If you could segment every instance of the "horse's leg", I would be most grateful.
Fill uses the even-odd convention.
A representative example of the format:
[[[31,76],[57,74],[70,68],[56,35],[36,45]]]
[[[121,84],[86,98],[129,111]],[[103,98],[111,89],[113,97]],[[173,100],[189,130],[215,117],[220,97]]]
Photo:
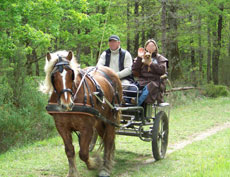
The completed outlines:
[[[115,146],[115,127],[111,126],[112,125],[107,125],[107,128],[106,126],[103,138],[104,148],[104,153],[103,164],[100,171],[99,176],[104,177],[109,177],[110,175],[111,170],[113,165],[113,161]]]
[[[75,152],[74,147],[72,143],[72,135],[70,131],[68,130],[64,131],[62,128],[62,130],[58,129],[58,131],[62,138],[65,146],[65,151],[68,159],[69,165],[69,172],[67,176],[68,177],[77,177],[81,176],[79,175],[76,167],[75,156]]]
[[[89,145],[93,136],[93,128],[89,126],[86,130],[86,126],[83,131],[80,132],[81,139],[80,137],[80,147],[79,156],[86,164],[88,169],[90,170],[99,168],[100,164],[100,160],[99,156],[91,157],[89,155]]]

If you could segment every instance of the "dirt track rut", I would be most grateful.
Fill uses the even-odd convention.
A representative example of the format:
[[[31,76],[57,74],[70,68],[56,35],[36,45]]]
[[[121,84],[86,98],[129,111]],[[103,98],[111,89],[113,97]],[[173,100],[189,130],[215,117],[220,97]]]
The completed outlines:
[[[218,132],[228,128],[230,128],[230,122],[226,122],[225,124],[218,125],[199,133],[191,135],[189,138],[183,141],[173,144],[169,144],[166,156],[178,150],[180,150],[184,148],[188,145],[194,143],[192,142],[200,141],[204,139],[217,133]],[[143,162],[138,164],[133,168],[137,169],[137,167],[140,167],[146,164],[150,164],[155,162],[154,158],[152,156],[151,158],[143,160]],[[123,173],[125,174],[121,174],[120,177],[124,177],[127,176],[127,173]]]

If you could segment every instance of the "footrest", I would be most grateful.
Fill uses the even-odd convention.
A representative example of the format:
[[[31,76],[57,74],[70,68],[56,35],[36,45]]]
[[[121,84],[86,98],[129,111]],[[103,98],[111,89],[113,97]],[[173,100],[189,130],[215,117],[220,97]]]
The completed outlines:
[[[161,103],[156,106],[162,107],[166,107],[170,105],[169,103],[165,102],[163,103]]]

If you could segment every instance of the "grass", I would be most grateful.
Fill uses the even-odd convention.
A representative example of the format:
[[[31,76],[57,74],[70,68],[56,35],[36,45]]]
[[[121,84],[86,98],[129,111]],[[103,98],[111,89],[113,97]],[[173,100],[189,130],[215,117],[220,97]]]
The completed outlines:
[[[170,135],[169,133],[171,143],[175,143],[181,140],[185,139],[192,134],[198,133],[216,125],[221,124],[225,122],[230,121],[230,108],[229,110],[230,98],[228,97],[224,98],[224,97],[216,99],[212,99],[210,98],[192,102],[192,103],[187,105],[181,106],[171,110],[170,123]]]
[[[230,176],[230,170],[229,172],[230,162],[230,153],[229,155],[230,147],[230,141],[229,136],[230,130],[226,129],[212,136],[211,136],[204,140],[197,142],[195,142],[181,150],[175,152],[167,156],[166,159],[156,162],[150,164],[146,164],[140,165],[136,168],[131,170],[124,175],[124,173],[122,176],[130,177],[147,177],[152,176],[163,177],[215,177]],[[121,176],[118,172],[115,176]]]
[[[182,150],[174,152],[166,157],[166,159],[153,163],[140,165],[144,160],[152,157],[151,142],[142,142],[139,138],[123,136],[117,136],[116,141],[116,148],[115,159],[116,163],[113,170],[112,176],[134,176],[138,177],[161,176],[200,176],[230,176],[228,171],[230,162],[229,147],[229,130],[225,130],[202,141],[196,142],[189,145]],[[63,142],[59,136],[38,142],[19,149],[15,148],[3,154],[0,154],[0,177],[32,177],[45,176],[52,177],[57,176],[61,177],[66,175],[68,171],[68,165],[66,156],[64,150]],[[230,121],[230,112],[229,108],[230,102],[230,98],[220,98],[216,99],[202,99],[198,101],[194,101],[189,104],[175,107],[171,110],[170,123],[169,144],[173,144],[188,138],[190,136],[210,128],[216,125],[222,124]],[[88,171],[85,164],[79,159],[78,154],[79,149],[76,135],[74,135],[74,142],[77,156],[76,158],[78,170],[83,177],[92,177],[97,175],[97,171]]]

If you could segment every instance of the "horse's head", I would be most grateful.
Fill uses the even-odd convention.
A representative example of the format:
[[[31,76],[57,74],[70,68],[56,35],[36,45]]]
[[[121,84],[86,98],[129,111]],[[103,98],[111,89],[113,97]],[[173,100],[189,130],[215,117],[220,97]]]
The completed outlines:
[[[70,67],[70,63],[73,58],[73,53],[70,51],[66,57],[58,55],[58,59],[52,70],[51,75],[51,82],[53,87],[53,91],[57,94],[58,98],[58,102],[61,107],[63,111],[71,110],[73,106],[73,102],[72,98],[73,94],[74,80],[75,75],[74,74],[74,70]],[[47,60],[50,61],[52,55],[49,53],[47,53]]]

